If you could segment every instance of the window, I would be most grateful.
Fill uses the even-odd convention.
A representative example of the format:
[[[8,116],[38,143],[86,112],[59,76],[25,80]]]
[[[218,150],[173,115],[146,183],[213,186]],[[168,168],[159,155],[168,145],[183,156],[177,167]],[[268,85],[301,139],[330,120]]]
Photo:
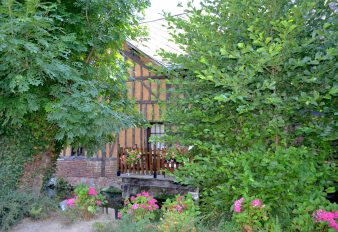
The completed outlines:
[[[77,147],[79,148],[72,148],[71,152],[71,156],[84,156],[85,154],[85,149],[81,147]]]
[[[156,144],[156,148],[164,148],[165,146],[165,144],[161,142],[150,142],[150,140],[151,136],[154,140],[154,137],[161,138],[165,133],[164,129],[164,125],[161,123],[153,123],[150,128],[147,128],[147,140],[148,148],[154,148]]]

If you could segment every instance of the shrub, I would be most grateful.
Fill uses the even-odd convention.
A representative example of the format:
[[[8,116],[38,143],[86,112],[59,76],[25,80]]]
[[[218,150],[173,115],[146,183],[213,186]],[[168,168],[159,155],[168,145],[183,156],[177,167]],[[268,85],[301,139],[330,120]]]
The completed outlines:
[[[160,207],[156,204],[157,200],[156,199],[150,196],[148,192],[141,192],[143,193],[139,193],[135,196],[132,196],[128,199],[125,202],[126,207],[123,209],[119,215],[120,219],[123,215],[129,214],[135,221],[137,221],[145,219],[154,219],[156,216],[155,211]]]
[[[167,128],[173,128],[167,135],[166,142],[173,144],[177,142],[184,146],[194,146],[184,158],[185,164],[176,174],[183,183],[201,187],[201,211],[215,219],[229,211],[231,202],[241,197],[257,196],[265,202],[267,210],[274,219],[277,215],[281,224],[291,226],[293,217],[298,217],[297,204],[317,199],[325,205],[325,192],[333,183],[329,181],[337,178],[334,161],[338,136],[337,123],[337,33],[336,6],[332,0],[324,1],[313,0],[281,1],[264,0],[260,1],[235,1],[221,0],[215,1],[203,0],[201,8],[190,6],[188,16],[184,18],[167,16],[167,20],[172,27],[173,38],[183,51],[180,55],[163,54],[176,68],[165,71],[172,77],[171,100],[166,106],[166,116]]]
[[[111,226],[109,230],[106,231],[108,232],[112,232],[116,231],[123,232],[159,232],[157,229],[157,223],[153,221],[152,221],[147,217],[137,220],[131,215],[127,214],[128,215],[124,215],[122,219],[118,221],[116,227]]]
[[[200,186],[202,191],[201,200],[201,208],[206,211],[211,208],[214,217],[218,217],[223,213],[229,211],[233,202],[241,197],[255,196],[261,199],[265,203],[267,211],[274,217],[278,216],[282,223],[290,225],[292,217],[302,214],[296,210],[302,202],[312,202],[315,211],[320,205],[325,206],[330,203],[325,199],[326,191],[331,183],[329,179],[336,175],[333,163],[328,162],[324,162],[325,156],[317,153],[310,149],[305,147],[292,147],[285,149],[269,149],[264,145],[258,145],[247,151],[239,152],[228,152],[215,149],[209,157],[197,157],[195,158],[199,163],[186,164],[184,168],[186,175],[192,177],[190,183]],[[190,170],[189,174],[186,170]]]
[[[239,224],[243,231],[256,231],[256,230],[264,228],[264,224],[268,219],[267,213],[266,213],[265,209],[265,205],[263,205],[260,199],[253,199],[252,201],[249,199],[244,199],[243,197],[238,200],[236,200],[233,207],[234,213],[233,218],[236,223]]]
[[[62,178],[57,177],[54,189],[56,193],[55,198],[58,200],[62,200],[68,197],[73,189],[73,188],[67,181]]]
[[[6,230],[17,223],[20,220],[26,216],[28,216],[32,206],[33,200],[32,196],[26,193],[23,193],[15,191],[10,194],[5,195],[0,198],[0,229],[2,230]]]
[[[158,227],[161,232],[181,231],[188,232],[192,231],[196,231],[196,225],[195,227],[197,217],[199,213],[198,214],[198,209],[195,205],[190,194],[186,196],[182,196],[178,195],[175,200],[168,199],[162,207],[163,214],[160,223]]]
[[[70,207],[75,207],[75,209],[80,211],[83,217],[87,220],[89,219],[97,212],[98,208],[106,202],[105,198],[93,187],[88,187],[88,186],[84,184],[79,184],[81,185],[76,186],[75,191],[74,189],[75,197],[73,198],[67,199],[67,205]]]
[[[42,196],[34,201],[34,202],[31,206],[31,208],[29,212],[29,216],[34,219],[45,219],[51,216],[51,214],[57,210],[58,208],[58,202],[46,196]]]

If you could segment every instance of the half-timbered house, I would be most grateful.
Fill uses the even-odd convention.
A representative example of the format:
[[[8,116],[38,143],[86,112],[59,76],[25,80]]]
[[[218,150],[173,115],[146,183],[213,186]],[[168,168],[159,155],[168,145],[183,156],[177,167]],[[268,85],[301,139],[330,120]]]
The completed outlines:
[[[57,163],[57,170],[56,175],[67,179],[70,183],[75,184],[85,181],[93,182],[104,187],[107,183],[97,183],[98,179],[102,182],[106,181],[110,182],[115,180],[119,162],[118,155],[120,147],[124,148],[137,147],[143,150],[149,150],[153,147],[161,148],[164,145],[160,143],[155,144],[150,141],[150,137],[161,137],[164,133],[164,124],[161,113],[161,108],[159,102],[165,102],[169,96],[168,91],[167,77],[158,75],[151,71],[149,64],[154,65],[163,65],[160,61],[148,55],[129,42],[127,42],[125,46],[123,54],[132,64],[127,82],[128,93],[128,97],[135,100],[139,111],[148,122],[149,127],[137,128],[131,128],[121,131],[116,137],[114,144],[106,144],[106,146],[99,150],[92,156],[87,156],[86,152],[84,148],[77,148],[67,147],[61,153]]]

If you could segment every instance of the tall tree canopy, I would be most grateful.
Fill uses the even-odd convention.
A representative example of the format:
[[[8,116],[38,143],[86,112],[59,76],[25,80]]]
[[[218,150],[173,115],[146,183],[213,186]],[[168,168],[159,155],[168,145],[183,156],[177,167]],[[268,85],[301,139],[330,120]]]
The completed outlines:
[[[138,24],[139,16],[149,4],[149,0],[81,0],[59,1],[35,0],[3,0],[0,4],[0,123],[2,131],[17,130],[24,127],[32,132],[33,137],[40,141],[39,147],[43,150],[53,147],[55,143],[60,142],[64,144],[80,144],[92,148],[111,140],[112,133],[117,132],[120,128],[134,126],[136,122],[134,111],[126,96],[125,80],[127,64],[120,52],[127,38],[134,39],[143,33],[141,28]]]
[[[337,10],[334,1],[302,0],[252,0],[248,1],[228,0],[204,0],[197,9],[191,4],[187,12],[187,17],[167,16],[175,42],[181,46],[182,54],[163,54],[176,67],[170,71],[176,96],[167,111],[167,120],[176,130],[167,139],[172,142],[195,146],[188,154],[195,162],[188,163],[177,173],[181,180],[201,188],[201,196],[202,209],[218,217],[220,213],[229,211],[233,201],[243,196],[258,196],[267,201],[267,207],[286,217],[291,216],[290,212],[295,209],[297,205],[325,195],[322,190],[332,186],[328,180],[336,178],[333,158],[337,155],[335,148],[338,139],[337,108],[338,104],[337,63]],[[180,157],[188,162],[188,157]]]

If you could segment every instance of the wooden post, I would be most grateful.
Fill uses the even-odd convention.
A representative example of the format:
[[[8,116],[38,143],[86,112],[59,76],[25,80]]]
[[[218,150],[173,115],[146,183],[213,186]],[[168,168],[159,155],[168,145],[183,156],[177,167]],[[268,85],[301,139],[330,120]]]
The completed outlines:
[[[157,178],[157,161],[156,157],[157,159],[156,154],[156,144],[154,144],[153,155],[152,153],[153,157],[153,160],[154,158],[153,163],[153,170],[154,168],[153,173],[153,177],[156,178]]]
[[[121,174],[121,163],[120,156],[121,158],[120,152],[121,154],[121,148],[119,143],[118,147],[117,158],[117,176],[120,176]]]

